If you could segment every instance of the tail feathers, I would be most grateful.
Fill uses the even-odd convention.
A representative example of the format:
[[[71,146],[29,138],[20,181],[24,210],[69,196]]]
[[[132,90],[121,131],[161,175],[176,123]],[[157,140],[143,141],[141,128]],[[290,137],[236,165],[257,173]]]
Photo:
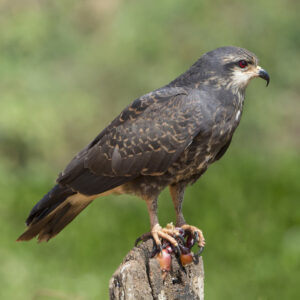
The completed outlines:
[[[33,207],[27,219],[26,220],[26,224],[28,227],[31,223],[35,223],[42,219],[46,216],[65,200],[66,200],[66,198],[77,193],[67,187],[57,184]]]
[[[29,240],[37,236],[39,242],[43,241],[47,241],[55,236],[68,224],[86,207],[93,201],[96,196],[88,196],[68,190],[62,190],[67,188],[55,186],[32,210],[26,221],[28,228],[16,241],[24,241]],[[58,197],[57,199],[54,195]]]

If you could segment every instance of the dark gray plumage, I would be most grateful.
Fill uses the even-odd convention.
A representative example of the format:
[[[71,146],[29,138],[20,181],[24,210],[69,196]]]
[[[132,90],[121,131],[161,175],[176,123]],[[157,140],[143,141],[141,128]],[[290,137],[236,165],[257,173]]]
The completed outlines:
[[[159,237],[163,237],[162,230],[158,224],[156,211],[158,194],[169,185],[177,216],[176,225],[181,226],[185,224],[181,209],[184,189],[187,185],[195,182],[205,171],[210,164],[222,157],[231,142],[232,136],[241,119],[245,89],[250,80],[255,77],[261,77],[269,82],[269,75],[257,65],[257,59],[254,54],[244,49],[235,47],[223,47],[205,54],[186,72],[167,85],[137,99],[130,105],[84,149],[76,155],[63,172],[59,175],[56,186],[35,205],[26,221],[28,228],[17,240],[28,240],[38,235],[39,240],[48,240],[54,236],[97,196],[109,193],[130,193],[139,195],[146,201],[150,217],[152,233],[157,244],[160,244]],[[205,244],[203,239],[200,243]]]

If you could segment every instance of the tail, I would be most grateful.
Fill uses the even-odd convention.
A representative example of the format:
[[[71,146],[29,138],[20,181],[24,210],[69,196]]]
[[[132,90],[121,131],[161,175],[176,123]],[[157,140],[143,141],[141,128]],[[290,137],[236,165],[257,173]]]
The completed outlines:
[[[35,205],[31,211],[26,221],[28,228],[16,241],[25,241],[30,240],[36,236],[37,236],[39,242],[49,240],[55,236],[67,225],[86,207],[97,197],[95,196],[88,196],[75,192],[69,188],[58,184]]]

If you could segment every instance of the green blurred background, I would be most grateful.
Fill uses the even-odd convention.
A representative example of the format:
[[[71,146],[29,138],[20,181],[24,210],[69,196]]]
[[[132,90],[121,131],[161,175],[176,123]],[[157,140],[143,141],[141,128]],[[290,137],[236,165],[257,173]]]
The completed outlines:
[[[56,238],[48,243],[16,243],[15,240],[24,228],[24,221],[32,206],[54,183],[57,175],[76,152],[82,148],[128,104],[137,97],[167,83],[184,71],[205,52],[224,45],[234,45],[247,48],[258,55],[261,64],[271,75],[271,85],[266,89],[263,80],[254,80],[248,87],[243,118],[229,151],[221,161],[212,166],[198,182],[187,190],[184,211],[187,221],[203,229],[208,244],[204,252],[206,300],[219,299],[300,299],[300,211],[299,206],[300,184],[300,85],[300,31],[299,20],[300,2],[295,0],[212,1],[176,0],[155,1],[137,0],[48,0],[0,0],[0,187],[1,191],[0,212],[0,299],[104,299],[108,297],[108,280],[127,252],[132,248],[135,238],[150,228],[145,202],[130,196],[108,197],[96,201]],[[175,218],[167,190],[160,196],[160,218],[162,226]]]

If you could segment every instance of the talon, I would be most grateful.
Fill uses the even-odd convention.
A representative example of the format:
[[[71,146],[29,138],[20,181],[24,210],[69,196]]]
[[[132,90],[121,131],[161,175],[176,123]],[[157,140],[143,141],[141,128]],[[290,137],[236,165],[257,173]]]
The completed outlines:
[[[142,239],[140,238],[142,237],[138,237],[135,241],[134,246],[135,244],[135,248],[137,246]]]
[[[196,230],[194,233],[194,238],[196,243],[197,242],[198,244],[199,240],[199,234]]]
[[[173,238],[174,231],[168,227],[166,228],[161,228],[158,224],[153,227],[151,232],[154,239],[157,245],[161,244],[160,239],[162,239],[166,241],[172,245],[177,247],[178,243],[174,237]],[[170,226],[169,223],[168,225]]]
[[[200,247],[204,246],[204,239],[200,230],[193,226],[188,225],[184,225],[180,228],[175,227],[170,222],[165,228],[161,228],[159,224],[153,225],[151,232],[144,234],[136,240],[136,244],[142,241],[149,240],[147,239],[152,238],[154,243],[152,253],[151,251],[150,257],[156,257],[159,261],[162,270],[164,274],[170,270],[171,266],[171,255],[174,251],[174,255],[182,269],[186,264],[192,263],[193,256],[189,249],[195,244],[195,241],[197,241]],[[203,251],[200,249],[199,254]],[[187,236],[187,239],[184,238]]]
[[[150,258],[153,258],[159,251],[157,246],[155,242],[153,240],[153,248],[150,254]]]
[[[204,248],[204,246],[200,246],[198,252],[197,251],[196,256],[198,256],[203,252]]]
[[[146,233],[142,235],[135,241],[135,245],[137,246],[139,242],[149,240],[147,239],[152,238],[154,242],[155,247],[153,247],[153,252],[152,250],[151,255],[155,255],[155,252],[159,251],[161,254],[164,249],[168,249],[169,253],[173,252],[181,254],[180,253],[179,243],[176,241],[177,235],[182,242],[185,240],[179,234],[179,232],[171,223],[166,226],[166,228],[161,228],[159,224],[157,224],[152,228],[151,232]]]
[[[179,245],[180,249],[182,254],[186,254],[190,253],[190,249],[189,248],[182,245]]]
[[[197,240],[197,243],[199,247],[204,247],[205,243],[205,240],[202,231],[194,226],[186,224],[185,223],[182,227],[184,230],[189,232],[193,235],[195,240]]]
[[[153,238],[150,232],[146,233],[145,233],[141,235],[141,236],[137,238],[134,244],[136,245],[134,246],[137,246],[139,242],[143,241],[144,242],[151,238]]]
[[[185,240],[183,236],[179,234],[179,235],[176,236],[176,238],[179,238],[183,245],[185,244]]]
[[[158,246],[160,254],[161,253],[163,252],[163,248],[161,244],[156,245]]]
[[[181,254],[181,250],[178,244],[177,246],[173,246],[174,248],[175,257],[176,256],[180,256]]]

